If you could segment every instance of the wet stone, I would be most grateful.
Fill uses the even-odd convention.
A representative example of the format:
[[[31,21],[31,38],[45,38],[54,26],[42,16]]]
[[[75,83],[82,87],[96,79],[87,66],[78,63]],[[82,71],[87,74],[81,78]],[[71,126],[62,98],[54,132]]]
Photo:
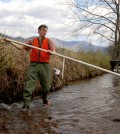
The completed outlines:
[[[115,122],[119,122],[120,124],[120,118],[115,118],[111,121]]]
[[[10,111],[11,110],[11,106],[8,105],[4,103],[0,103],[0,108],[3,109]]]

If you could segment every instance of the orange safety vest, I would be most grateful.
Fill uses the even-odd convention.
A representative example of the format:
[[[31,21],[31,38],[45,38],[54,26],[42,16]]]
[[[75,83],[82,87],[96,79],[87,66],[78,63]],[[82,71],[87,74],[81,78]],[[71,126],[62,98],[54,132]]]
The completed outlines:
[[[30,62],[42,62],[49,63],[50,58],[50,54],[46,52],[38,50],[33,48],[30,55]],[[38,38],[34,38],[33,41],[32,47],[33,46],[37,47],[47,50],[49,50],[49,39],[48,38],[44,38],[44,41],[43,39],[42,43],[40,47],[39,40]]]

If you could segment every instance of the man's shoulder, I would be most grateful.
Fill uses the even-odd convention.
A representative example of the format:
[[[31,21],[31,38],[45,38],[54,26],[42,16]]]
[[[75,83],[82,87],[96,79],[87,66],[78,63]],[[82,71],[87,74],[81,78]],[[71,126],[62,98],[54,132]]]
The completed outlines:
[[[51,39],[47,37],[45,37],[46,41],[48,41],[49,44],[51,41]]]
[[[51,38],[46,37],[46,39],[50,42],[52,42]]]
[[[37,38],[38,38],[38,36],[34,36],[27,39],[28,40],[33,40]]]
[[[47,38],[46,36],[45,39],[49,40],[48,36]]]
[[[31,37],[30,40],[32,40],[32,41],[39,38],[40,37],[34,36],[36,37]]]

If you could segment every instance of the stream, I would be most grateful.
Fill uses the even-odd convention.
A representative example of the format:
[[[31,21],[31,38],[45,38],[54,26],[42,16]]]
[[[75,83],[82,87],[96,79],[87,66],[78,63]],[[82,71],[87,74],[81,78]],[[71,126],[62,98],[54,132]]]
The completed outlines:
[[[69,85],[64,87],[58,91],[50,93],[48,97],[52,102],[53,105],[49,107],[43,106],[41,98],[36,98],[32,101],[30,110],[26,112],[21,111],[22,102],[14,103],[10,105],[5,104],[0,102],[0,134],[120,134],[120,82],[120,77],[109,74],[105,74],[91,79],[84,80],[74,83],[69,83]]]

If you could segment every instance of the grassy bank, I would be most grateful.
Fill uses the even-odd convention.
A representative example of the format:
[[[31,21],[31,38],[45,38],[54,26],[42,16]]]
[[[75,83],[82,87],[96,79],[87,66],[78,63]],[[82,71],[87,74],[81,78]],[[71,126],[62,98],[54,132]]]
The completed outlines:
[[[0,100],[4,101],[5,102],[11,102],[15,100],[21,100],[22,98],[22,94],[25,84],[25,76],[27,68],[29,64],[29,53],[25,51],[18,50],[12,46],[10,45],[6,45],[0,44],[0,92]],[[52,90],[57,90],[67,83],[69,81],[73,81],[94,77],[102,74],[103,72],[100,71],[96,69],[74,62],[75,61],[66,60],[65,63],[65,69],[64,76],[63,80],[61,77],[61,73],[59,77],[53,75],[52,74],[51,80]],[[88,63],[99,66],[103,68],[109,69],[110,68],[109,64],[110,56],[99,51],[95,53],[91,51],[92,52],[79,52],[79,53],[64,49],[65,48],[58,48],[57,51],[59,53],[76,59],[87,62]],[[52,55],[50,64],[51,66],[51,71],[54,72],[54,68],[60,69],[62,72],[62,62],[64,60],[60,57]],[[40,86],[37,81],[35,92],[34,90],[33,97],[40,94]]]

